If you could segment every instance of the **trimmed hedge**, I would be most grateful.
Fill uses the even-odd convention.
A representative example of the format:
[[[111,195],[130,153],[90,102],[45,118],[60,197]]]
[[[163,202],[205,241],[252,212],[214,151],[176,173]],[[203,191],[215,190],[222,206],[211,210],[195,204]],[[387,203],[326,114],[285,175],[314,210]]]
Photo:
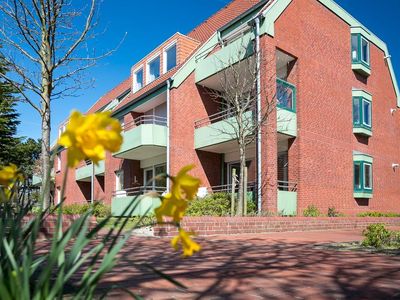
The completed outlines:
[[[63,206],[63,214],[70,215],[81,215],[85,213],[91,208],[93,208],[93,214],[95,217],[99,217],[101,218],[109,216],[111,213],[111,207],[101,202],[95,202],[93,205],[89,204],[80,204],[76,203],[68,205]]]
[[[400,214],[398,213],[391,213],[373,212],[365,212],[357,214],[358,217],[400,217]]]
[[[216,193],[208,195],[204,198],[200,199],[201,198],[191,201],[185,215],[188,216],[229,216],[231,209],[231,203],[230,194],[226,193]],[[256,214],[257,211],[255,203],[251,200],[247,199],[247,215]],[[235,207],[236,210],[236,204]]]

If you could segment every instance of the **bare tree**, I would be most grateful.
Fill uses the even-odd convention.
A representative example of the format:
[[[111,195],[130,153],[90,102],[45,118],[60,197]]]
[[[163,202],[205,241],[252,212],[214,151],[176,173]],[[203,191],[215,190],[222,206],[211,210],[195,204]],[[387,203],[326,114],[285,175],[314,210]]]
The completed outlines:
[[[80,1],[52,0],[0,0],[0,17],[2,21],[0,25],[0,43],[4,46],[0,50],[10,67],[11,76],[0,74],[3,79],[16,87],[20,95],[20,100],[30,105],[39,115],[41,119],[42,144],[41,155],[42,183],[49,182],[51,166],[50,146],[51,116],[51,103],[56,99],[75,95],[78,90],[91,82],[84,78],[82,72],[95,65],[98,59],[110,55],[115,49],[110,50],[98,55],[94,51],[89,51],[88,41],[97,36],[94,29],[97,24],[96,17],[98,10],[98,0],[85,1],[86,5],[77,9],[76,5]],[[44,206],[48,205],[50,190],[43,183]]]
[[[263,129],[268,122],[269,118],[276,109],[276,92],[273,96],[268,92],[263,93],[257,89],[257,84],[259,73],[259,64],[257,58],[263,60],[262,56],[258,52],[258,57],[254,50],[253,42],[242,38],[241,43],[236,42],[237,48],[234,47],[229,60],[218,59],[216,62],[222,70],[219,74],[219,88],[213,89],[208,88],[207,91],[213,100],[220,106],[221,110],[224,114],[224,126],[218,130],[221,135],[227,136],[236,141],[238,146],[240,166],[236,215],[243,215],[245,206],[247,199],[245,182],[247,182],[247,178],[245,178],[246,158],[246,149],[256,141],[258,131]],[[276,84],[276,76],[264,80],[263,88]],[[259,100],[263,102],[259,113],[262,118],[257,118],[258,111],[257,104]],[[263,99],[259,99],[260,96],[263,95]],[[258,187],[262,184],[257,182]]]

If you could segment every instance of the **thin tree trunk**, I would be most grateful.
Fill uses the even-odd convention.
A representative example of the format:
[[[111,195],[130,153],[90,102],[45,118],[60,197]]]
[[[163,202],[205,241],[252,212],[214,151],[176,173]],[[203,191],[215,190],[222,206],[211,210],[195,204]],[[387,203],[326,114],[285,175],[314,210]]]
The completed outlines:
[[[51,181],[50,175],[51,171],[50,154],[50,112],[48,108],[42,120],[42,142],[41,146],[42,146],[41,150],[42,168],[42,183],[43,207],[46,208],[50,205],[50,179]]]
[[[42,132],[42,147],[41,151],[42,159],[42,183],[43,207],[46,208],[50,205],[50,175],[51,171],[50,146],[50,133],[51,129],[50,116],[51,114],[50,103],[52,91],[52,59],[52,51],[49,39],[50,37],[46,28],[42,28],[42,35],[41,54],[44,59],[41,63],[42,83],[42,91],[41,95],[42,101],[42,122],[41,126]]]
[[[243,213],[243,199],[244,195],[243,191],[244,183],[244,169],[246,165],[245,147],[243,143],[239,145],[240,162],[240,166],[239,185],[238,195],[237,208],[237,215],[242,217]]]

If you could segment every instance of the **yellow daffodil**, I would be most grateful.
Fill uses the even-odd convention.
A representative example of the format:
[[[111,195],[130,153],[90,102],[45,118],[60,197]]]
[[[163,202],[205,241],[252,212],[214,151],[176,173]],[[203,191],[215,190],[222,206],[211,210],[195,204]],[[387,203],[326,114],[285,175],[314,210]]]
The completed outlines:
[[[155,213],[157,220],[158,224],[163,222],[163,216],[171,217],[173,218],[173,222],[178,223],[182,218],[186,209],[187,209],[188,203],[186,200],[177,198],[172,194],[168,193],[163,197],[161,205],[157,208],[155,209]]]
[[[110,117],[110,112],[103,112],[91,114],[85,116],[75,110],[71,115],[66,130],[61,136],[58,141],[58,144],[68,148],[68,167],[74,167],[81,161],[85,159],[90,159],[96,164],[105,158],[105,150],[115,152],[119,150],[122,143],[121,126],[118,120]]]
[[[9,199],[11,195],[12,189],[15,183],[19,180],[23,180],[23,176],[22,175],[19,171],[16,165],[12,164],[8,165],[10,166],[5,166],[0,169],[0,184],[2,191],[3,194],[5,195],[6,199]]]
[[[190,236],[194,234],[185,232],[182,228],[179,228],[179,234],[172,239],[171,242],[172,246],[176,251],[177,249],[178,251],[180,243],[182,248],[184,257],[192,256],[195,252],[197,252],[201,250],[201,246],[190,238]]]
[[[184,198],[182,199],[192,200],[196,196],[198,189],[200,185],[200,180],[188,174],[187,173],[194,168],[194,165],[189,165],[182,168],[178,173],[176,177],[170,177],[173,183],[171,188],[171,192],[175,197],[179,199]]]
[[[8,165],[10,166],[5,166],[0,169],[0,185],[4,186],[8,186],[18,180],[20,180],[22,179],[22,175],[21,174],[18,170],[17,166],[13,164]]]

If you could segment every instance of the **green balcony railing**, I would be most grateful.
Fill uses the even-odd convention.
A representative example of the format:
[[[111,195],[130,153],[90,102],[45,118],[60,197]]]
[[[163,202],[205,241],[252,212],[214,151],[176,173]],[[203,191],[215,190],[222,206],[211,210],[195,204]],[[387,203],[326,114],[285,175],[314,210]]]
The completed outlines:
[[[277,101],[277,107],[285,109],[294,112],[296,112],[296,87],[293,85],[283,80],[278,78],[277,81],[277,89],[276,93]]]

